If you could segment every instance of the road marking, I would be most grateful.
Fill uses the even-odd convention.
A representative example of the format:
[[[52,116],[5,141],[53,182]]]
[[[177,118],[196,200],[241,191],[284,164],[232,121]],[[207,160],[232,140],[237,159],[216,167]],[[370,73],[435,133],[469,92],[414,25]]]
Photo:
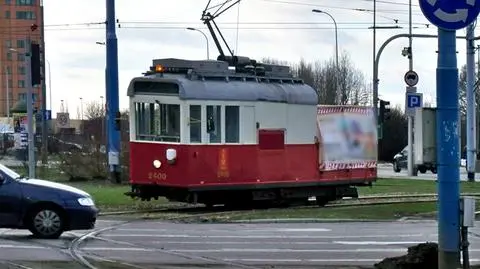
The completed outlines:
[[[49,249],[46,247],[38,246],[22,245],[0,245],[0,248],[3,249]]]
[[[261,228],[263,229],[255,229],[241,230],[241,232],[328,232],[332,231],[331,229],[321,228],[275,228],[265,229]],[[157,229],[144,228],[146,229],[140,228],[123,228],[121,229],[116,229],[116,231],[141,232],[141,231],[146,232],[159,232],[170,231],[169,229],[165,229],[161,228]],[[230,233],[235,231],[233,231],[229,229],[221,230],[223,229],[212,229],[207,231],[223,232],[227,232]],[[197,230],[191,230],[194,231],[199,231]]]
[[[223,252],[236,253],[384,253],[397,252],[406,253],[408,248],[392,248],[370,249],[277,249],[255,249],[233,248],[222,248],[218,249],[168,249],[172,252],[185,253],[219,253]],[[160,251],[159,249],[151,248],[120,247],[86,247],[80,249],[83,251],[107,251],[111,252],[118,251],[141,252],[153,252]]]
[[[272,228],[270,229],[259,229],[243,230],[246,232],[262,232],[266,231],[277,232],[328,232],[332,231],[331,229],[321,228]]]
[[[224,261],[239,262],[265,262],[274,263],[306,263],[339,263],[350,262],[354,263],[363,262],[378,262],[383,260],[383,258],[375,259],[238,259],[233,258],[229,259],[223,259]],[[480,259],[470,259],[470,262],[479,262],[480,260]]]
[[[164,245],[169,244],[193,244],[212,244],[229,245],[227,244],[234,245],[247,245],[252,244],[252,242],[240,241],[153,241],[149,243],[156,244],[160,244]],[[329,242],[298,242],[300,241],[294,242],[281,242],[275,241],[271,242],[267,242],[263,241],[261,245],[272,245],[270,244],[277,245],[330,245],[333,243]]]
[[[195,249],[191,250],[187,249],[169,249],[174,252],[209,253],[227,252],[236,253],[290,253],[346,253],[375,252],[383,253],[388,252],[407,252],[407,248],[401,248],[391,249],[387,248],[377,249],[277,249],[256,249],[234,248],[223,248],[219,249]]]
[[[112,233],[110,234],[103,234],[102,237],[148,237],[171,238],[240,238],[263,239],[270,238],[293,239],[334,239],[357,238],[393,238],[416,237],[424,237],[424,234],[418,234],[396,235],[357,235],[347,236],[343,235],[333,236],[325,236],[303,235],[199,235],[177,234],[121,234]]]
[[[394,241],[390,242],[374,241],[333,241],[332,243],[336,244],[349,245],[391,245],[410,244],[417,244],[426,243],[423,241]]]

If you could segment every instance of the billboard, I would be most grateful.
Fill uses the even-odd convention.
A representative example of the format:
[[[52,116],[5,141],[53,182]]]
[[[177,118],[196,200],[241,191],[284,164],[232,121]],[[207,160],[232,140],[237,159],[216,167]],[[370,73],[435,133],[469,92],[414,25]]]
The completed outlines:
[[[377,151],[377,130],[372,108],[353,106],[319,106],[317,116],[317,135],[320,145],[319,157],[320,169],[325,170],[349,169],[360,168],[372,168],[376,167]]]

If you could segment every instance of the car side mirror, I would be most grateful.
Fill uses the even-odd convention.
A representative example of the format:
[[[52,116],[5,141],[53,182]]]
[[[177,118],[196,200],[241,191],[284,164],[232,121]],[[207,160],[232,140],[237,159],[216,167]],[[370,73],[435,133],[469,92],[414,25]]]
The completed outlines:
[[[4,176],[5,175],[0,174],[0,185],[3,185],[4,184],[6,180]]]

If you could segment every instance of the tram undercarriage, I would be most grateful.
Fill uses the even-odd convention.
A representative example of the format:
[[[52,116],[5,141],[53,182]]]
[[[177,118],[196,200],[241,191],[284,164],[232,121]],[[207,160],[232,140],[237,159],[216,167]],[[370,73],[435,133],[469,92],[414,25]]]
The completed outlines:
[[[210,188],[188,188],[170,187],[154,185],[132,185],[132,191],[125,194],[133,198],[138,198],[144,201],[157,200],[162,196],[172,202],[180,202],[194,204],[205,204],[208,208],[217,205],[223,205],[231,207],[240,207],[275,206],[289,206],[301,204],[305,205],[309,203],[309,197],[315,197],[317,205],[324,206],[329,202],[341,199],[345,197],[358,198],[358,192],[355,185],[360,186],[370,185],[370,183],[357,182],[359,183],[346,182],[345,184],[339,185],[324,185],[296,186],[267,186],[251,188],[243,186],[216,189]]]

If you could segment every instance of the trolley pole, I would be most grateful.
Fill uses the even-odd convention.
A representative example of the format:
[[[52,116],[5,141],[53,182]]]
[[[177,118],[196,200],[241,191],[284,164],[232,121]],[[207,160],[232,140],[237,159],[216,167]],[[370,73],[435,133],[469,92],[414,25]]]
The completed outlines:
[[[118,49],[116,32],[115,9],[115,0],[106,0],[106,75],[107,85],[106,89],[107,111],[107,131],[108,141],[107,146],[109,170],[110,170],[111,180],[117,183],[120,183],[120,171],[119,167],[120,161],[120,131],[116,123],[117,116],[119,111],[119,98],[118,65]]]

